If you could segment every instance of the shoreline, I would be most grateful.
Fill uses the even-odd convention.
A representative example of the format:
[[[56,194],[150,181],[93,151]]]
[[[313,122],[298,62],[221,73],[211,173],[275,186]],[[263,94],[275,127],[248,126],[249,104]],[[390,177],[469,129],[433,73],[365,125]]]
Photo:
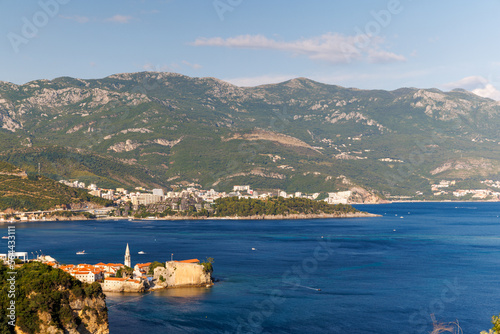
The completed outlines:
[[[381,215],[374,214],[366,212],[356,212],[358,213],[334,214],[304,214],[282,215],[261,215],[234,217],[229,216],[227,217],[205,217],[183,216],[170,216],[157,218],[153,219],[149,218],[119,217],[109,217],[85,218],[81,216],[75,217],[58,217],[58,219],[32,220],[27,220],[1,221],[0,224],[5,223],[10,223],[8,224],[16,223],[39,222],[52,222],[57,221],[61,222],[70,221],[89,221],[112,220],[134,220],[155,221],[166,220],[170,221],[183,220],[286,220],[309,219],[319,219],[342,218],[353,218],[376,217],[381,217]]]
[[[471,201],[449,200],[439,200],[441,201],[435,200],[396,200],[392,201],[383,202],[375,203],[353,203],[348,205],[369,205],[376,204],[374,205],[382,204],[403,203],[494,203],[499,202],[500,204],[500,200],[477,200]]]
[[[39,219],[35,220],[8,220],[0,221],[0,225],[7,224],[33,222],[53,222],[57,221],[61,222],[70,221],[89,221],[112,220],[139,220],[150,221],[165,220],[169,221],[184,220],[286,220],[309,219],[324,219],[347,218],[380,217],[383,215],[379,215],[361,211],[356,213],[338,214],[308,214],[278,215],[266,215],[244,216],[240,217],[236,216],[220,217],[206,217],[184,216],[170,216],[155,218],[114,217],[109,216],[107,217],[87,218],[83,216],[67,217],[54,217],[43,220]],[[374,203],[350,203],[351,206],[358,205],[375,205],[399,203],[493,203],[500,202],[500,200],[472,201],[448,200],[442,200],[438,201],[434,200],[396,200],[392,201],[385,201]]]

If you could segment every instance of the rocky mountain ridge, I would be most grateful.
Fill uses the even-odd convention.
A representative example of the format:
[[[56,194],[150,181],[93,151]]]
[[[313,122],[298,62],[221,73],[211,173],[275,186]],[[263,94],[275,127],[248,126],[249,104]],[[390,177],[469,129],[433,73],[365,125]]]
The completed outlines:
[[[435,89],[402,88],[392,91],[356,89],[324,84],[304,78],[297,78],[282,83],[252,87],[239,87],[215,78],[191,78],[177,73],[143,72],[117,74],[105,78],[88,80],[64,77],[51,80],[38,80],[22,85],[0,82],[0,138],[3,142],[1,159],[12,162],[29,170],[35,160],[42,161],[46,175],[100,182],[106,185],[141,185],[175,187],[197,184],[207,188],[216,187],[229,188],[231,184],[241,183],[285,189],[292,191],[333,191],[346,189],[337,177],[344,174],[357,185],[380,194],[411,194],[417,190],[430,191],[430,184],[441,178],[446,179],[461,165],[460,159],[484,159],[489,169],[479,167],[463,177],[463,181],[477,182],[484,177],[495,178],[500,172],[499,152],[500,134],[500,103],[462,90],[445,92]],[[91,169],[89,161],[103,159],[112,164],[99,170]],[[122,177],[115,170],[125,171],[133,167],[134,182],[130,177]],[[73,160],[52,152],[65,150]],[[285,177],[278,179],[269,176],[278,174]]]

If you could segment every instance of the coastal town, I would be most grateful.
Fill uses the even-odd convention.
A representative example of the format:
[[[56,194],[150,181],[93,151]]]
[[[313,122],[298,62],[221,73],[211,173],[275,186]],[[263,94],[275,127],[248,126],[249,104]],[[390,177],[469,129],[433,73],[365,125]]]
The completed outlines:
[[[148,191],[144,188],[140,187],[136,187],[134,192],[129,192],[123,188],[111,189],[98,188],[96,184],[90,184],[87,188],[83,182],[62,180],[60,182],[68,186],[87,189],[91,195],[108,199],[113,201],[118,205],[128,203],[135,205],[145,205],[158,203],[168,199],[188,197],[198,198],[205,203],[212,203],[219,198],[232,197],[262,199],[274,196],[279,196],[285,198],[305,198],[315,200],[319,200],[321,193],[318,192],[309,194],[298,191],[291,193],[281,190],[259,192],[253,189],[248,185],[234,185],[232,192],[220,192],[213,189],[205,190],[192,186],[180,191],[170,191],[165,193],[163,189],[155,189]],[[472,199],[483,200],[500,200],[500,181],[496,180],[485,180],[479,181],[485,188],[477,189],[457,189],[457,180],[441,180],[439,183],[431,185],[432,195],[438,198],[443,195],[450,195],[459,199],[469,194]],[[354,204],[351,198],[353,191],[347,190],[346,191],[328,192],[326,198],[320,198],[330,204]],[[399,198],[416,199],[424,193],[418,190],[414,196],[391,196],[389,193],[387,197]],[[186,210],[186,207],[177,208],[174,204],[174,209]],[[201,204],[195,207],[201,209]],[[491,188],[497,188],[497,191]]]
[[[95,184],[91,184],[86,187],[85,183],[77,181],[72,181],[61,180],[60,182],[68,186],[78,188],[87,189],[91,195],[111,200],[118,205],[126,203],[130,203],[133,205],[143,205],[154,204],[172,198],[193,197],[198,198],[204,202],[209,203],[213,203],[217,198],[233,197],[263,199],[274,196],[280,196],[284,198],[306,198],[315,200],[319,197],[320,193],[307,194],[300,192],[288,193],[285,191],[279,190],[260,192],[254,190],[248,185],[234,185],[232,192],[220,192],[213,189],[207,190],[200,189],[193,185],[180,191],[170,191],[166,192],[162,189],[153,189],[149,191],[142,187],[137,187],[131,192],[123,188],[110,189],[100,188]]]
[[[149,262],[132,264],[132,258],[129,246],[127,243],[124,256],[124,263],[106,263],[100,262],[93,265],[84,263],[76,264],[61,264],[52,256],[41,254],[37,254],[29,261],[27,252],[18,252],[10,254],[0,254],[0,261],[7,262],[14,259],[21,263],[34,262],[40,262],[55,268],[61,269],[82,282],[91,284],[98,281],[104,292],[142,292],[156,289],[191,286],[204,287],[209,287],[213,284],[211,260],[204,263],[197,259],[173,260],[162,262]],[[85,251],[80,251],[76,255],[85,255]]]
[[[146,189],[142,187],[137,187],[133,190],[122,188],[111,189],[98,187],[95,183],[88,185],[77,180],[61,180],[60,183],[72,188],[84,189],[91,195],[107,200],[114,205],[105,207],[90,203],[83,205],[69,205],[61,206],[49,211],[18,212],[12,211],[0,213],[0,222],[19,221],[72,220],[77,219],[126,217],[131,218],[158,218],[158,214],[167,211],[172,218],[175,213],[186,213],[192,217],[194,213],[205,212],[213,213],[213,207],[216,200],[226,198],[231,198],[263,200],[275,197],[281,197],[285,199],[298,198],[325,202],[332,205],[341,204],[373,204],[391,201],[411,201],[434,200],[457,201],[462,200],[495,201],[500,200],[500,180],[485,180],[479,181],[483,188],[469,189],[459,188],[456,180],[442,180],[438,183],[431,185],[432,198],[424,197],[424,192],[418,191],[413,195],[407,196],[385,194],[385,200],[360,187],[352,187],[347,190],[334,192],[312,193],[297,192],[289,193],[280,189],[268,191],[258,191],[247,185],[234,185],[232,191],[228,192],[211,189],[207,190],[202,189],[197,185],[193,184],[177,191],[166,191],[162,189]],[[133,212],[137,213],[141,208],[153,214],[149,216],[134,217]]]

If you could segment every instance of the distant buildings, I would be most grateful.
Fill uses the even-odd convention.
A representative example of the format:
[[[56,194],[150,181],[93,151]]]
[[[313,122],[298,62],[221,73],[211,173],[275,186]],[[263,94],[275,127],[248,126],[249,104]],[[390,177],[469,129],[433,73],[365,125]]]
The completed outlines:
[[[328,193],[329,197],[324,200],[329,204],[347,204],[350,196],[352,195],[352,191],[340,191],[342,192],[338,192]]]
[[[81,182],[77,181],[79,180],[73,181],[74,182],[64,180],[60,180],[59,182],[66,185],[67,186],[75,188],[80,188],[84,189],[85,187],[85,183]]]
[[[72,276],[81,281],[87,283],[92,283],[98,281],[102,281],[104,278],[104,273],[102,269],[96,266],[86,264],[70,265],[61,266],[58,268],[68,273]]]
[[[131,194],[130,199],[131,203],[134,205],[145,205],[154,204],[163,201],[164,197],[163,195],[142,193],[138,194]]]
[[[250,192],[251,190],[249,185],[240,186],[242,185],[236,185],[234,186],[233,187],[233,192],[245,192],[243,191]]]
[[[164,192],[163,189],[153,189],[152,193],[154,194],[152,195],[158,196],[164,197],[162,196],[164,196]]]

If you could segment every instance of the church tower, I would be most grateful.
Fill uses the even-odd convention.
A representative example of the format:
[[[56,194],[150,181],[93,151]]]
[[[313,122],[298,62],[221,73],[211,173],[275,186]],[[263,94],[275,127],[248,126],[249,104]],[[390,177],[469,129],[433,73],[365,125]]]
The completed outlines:
[[[131,267],[131,261],[129,247],[128,243],[127,243],[125,255],[124,260],[124,265],[128,267]]]

